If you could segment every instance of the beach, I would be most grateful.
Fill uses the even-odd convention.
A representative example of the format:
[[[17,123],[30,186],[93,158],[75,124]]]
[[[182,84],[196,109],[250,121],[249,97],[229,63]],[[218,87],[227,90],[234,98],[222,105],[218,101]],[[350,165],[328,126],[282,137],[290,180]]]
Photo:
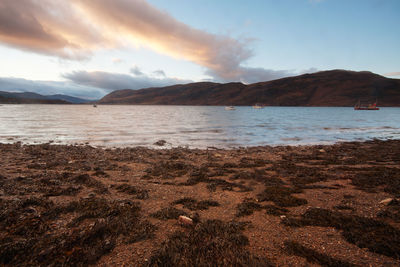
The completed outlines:
[[[373,141],[349,142],[327,145],[289,146],[261,146],[226,149],[210,147],[206,149],[190,149],[182,147],[153,149],[144,147],[98,148],[87,145],[58,145],[50,144],[26,145],[19,143],[0,145],[0,265],[23,265],[171,266],[398,266],[400,262],[400,179],[400,140]],[[178,220],[180,215],[192,219],[188,224]]]

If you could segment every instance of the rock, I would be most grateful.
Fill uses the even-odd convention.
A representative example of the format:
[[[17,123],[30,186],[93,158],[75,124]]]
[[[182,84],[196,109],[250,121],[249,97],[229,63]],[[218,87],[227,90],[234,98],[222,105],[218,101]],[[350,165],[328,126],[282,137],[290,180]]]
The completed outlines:
[[[164,140],[159,140],[153,144],[159,146],[164,146],[166,143],[166,141]]]
[[[392,198],[389,198],[385,199],[379,202],[381,204],[387,205],[388,204],[394,199]]]
[[[285,215],[281,215],[280,218],[283,219],[287,217]]]
[[[327,152],[323,149],[320,149],[319,152],[323,153]]]
[[[182,224],[187,225],[191,225],[193,224],[193,220],[190,218],[186,216],[181,215],[180,217],[179,215],[178,221]]]

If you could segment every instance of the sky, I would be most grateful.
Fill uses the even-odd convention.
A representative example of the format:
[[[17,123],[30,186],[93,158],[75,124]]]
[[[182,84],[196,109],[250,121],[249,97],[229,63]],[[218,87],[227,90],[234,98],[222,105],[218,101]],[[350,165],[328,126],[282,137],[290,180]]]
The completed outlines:
[[[338,69],[373,72],[391,78],[400,78],[400,0],[394,0],[219,0],[200,0],[194,1],[168,0],[0,0],[0,91],[31,91],[43,94],[64,94],[91,99],[97,99],[114,90],[123,89],[137,89],[203,81],[252,83],[319,71]]]

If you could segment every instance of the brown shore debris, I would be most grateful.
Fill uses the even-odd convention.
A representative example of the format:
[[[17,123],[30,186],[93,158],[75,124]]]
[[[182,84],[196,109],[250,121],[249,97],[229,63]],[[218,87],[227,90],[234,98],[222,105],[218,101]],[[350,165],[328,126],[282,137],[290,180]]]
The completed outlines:
[[[12,144],[0,144],[0,266],[53,266],[57,265],[132,266],[310,266],[400,266],[400,140],[374,141],[340,143],[331,145],[258,147],[230,149],[209,148],[205,150],[184,148],[150,149],[142,147],[120,148],[96,148],[88,145],[74,146],[47,144],[34,145]]]

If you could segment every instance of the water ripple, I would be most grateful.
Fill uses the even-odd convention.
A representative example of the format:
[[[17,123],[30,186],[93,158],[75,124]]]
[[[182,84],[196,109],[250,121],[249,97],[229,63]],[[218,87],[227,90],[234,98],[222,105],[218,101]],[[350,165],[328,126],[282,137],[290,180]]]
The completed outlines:
[[[256,112],[250,107],[239,107],[233,112],[225,111],[223,107],[195,106],[114,106],[99,105],[96,109],[88,105],[1,105],[0,110],[0,142],[5,143],[20,141],[26,143],[42,143],[52,141],[58,144],[90,143],[91,145],[108,147],[119,146],[152,146],[158,140],[163,139],[167,141],[170,146],[185,146],[203,148],[210,146],[227,148],[242,146],[275,145],[321,144],[343,141],[378,139],[400,139],[400,108],[383,108],[378,111],[371,112],[355,111],[351,108],[291,107],[267,107]]]

